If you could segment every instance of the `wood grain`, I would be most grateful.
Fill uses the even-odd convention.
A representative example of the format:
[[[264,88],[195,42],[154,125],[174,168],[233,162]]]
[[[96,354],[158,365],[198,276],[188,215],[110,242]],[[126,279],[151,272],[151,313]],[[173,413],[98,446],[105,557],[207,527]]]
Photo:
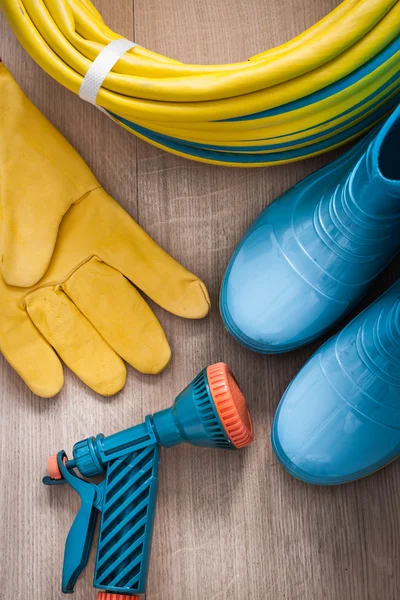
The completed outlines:
[[[0,55],[28,95],[83,155],[107,189],[165,249],[206,281],[214,304],[211,315],[203,322],[186,322],[155,308],[173,348],[173,361],[165,373],[153,379],[130,371],[127,386],[115,399],[104,399],[89,391],[68,371],[64,390],[53,400],[41,400],[31,394],[10,367],[0,356],[0,548],[0,600],[61,600],[60,577],[65,538],[79,503],[73,493],[65,488],[48,489],[41,485],[48,455],[64,447],[68,452],[75,441],[100,431],[110,433],[138,422],[149,412],[165,407],[203,366],[221,359],[231,364],[248,399],[255,420],[256,440],[251,449],[234,454],[183,447],[163,451],[160,488],[147,600],[377,600],[399,600],[400,519],[397,500],[400,478],[399,462],[360,482],[327,490],[308,486],[291,479],[277,463],[268,440],[274,412],[284,389],[319,343],[287,355],[262,357],[244,350],[225,332],[217,308],[218,289],[227,261],[240,237],[260,211],[285,189],[333,157],[321,157],[302,163],[270,169],[238,170],[196,164],[167,154],[139,141],[53,81],[32,62],[16,41],[0,17]],[[188,62],[227,62],[241,59],[291,38],[336,6],[336,0],[135,0],[95,1],[110,27],[147,47]],[[75,600],[95,598],[92,582],[94,554],[77,584]],[[375,285],[364,305],[386,288],[400,271],[398,262]]]

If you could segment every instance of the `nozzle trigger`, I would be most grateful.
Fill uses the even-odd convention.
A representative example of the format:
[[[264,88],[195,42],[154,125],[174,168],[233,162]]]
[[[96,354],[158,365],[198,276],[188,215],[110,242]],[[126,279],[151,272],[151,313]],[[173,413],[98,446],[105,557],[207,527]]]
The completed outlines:
[[[81,572],[87,564],[95,528],[97,514],[94,507],[96,493],[94,488],[90,484],[86,484],[84,489],[78,492],[82,501],[82,505],[75,518],[68,534],[65,547],[62,583],[62,589],[63,593],[72,593],[76,582]]]
[[[72,593],[77,579],[87,563],[93,538],[97,516],[96,509],[100,507],[102,492],[102,484],[98,485],[90,483],[78,477],[74,471],[67,468],[65,459],[66,455],[64,451],[60,451],[57,456],[58,465],[62,478],[56,481],[50,477],[45,477],[42,482],[46,485],[54,485],[67,483],[79,494],[81,501],[81,506],[73,522],[66,540],[64,558],[62,581],[62,589],[63,593]]]

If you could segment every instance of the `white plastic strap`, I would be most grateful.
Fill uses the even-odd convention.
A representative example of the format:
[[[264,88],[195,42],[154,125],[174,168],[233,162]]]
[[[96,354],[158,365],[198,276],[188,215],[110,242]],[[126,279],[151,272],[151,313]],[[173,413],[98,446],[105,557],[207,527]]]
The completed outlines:
[[[79,92],[79,96],[92,104],[96,105],[97,96],[105,79],[116,63],[123,55],[137,44],[124,38],[121,38],[113,41],[104,48],[96,58],[88,70],[82,82]]]

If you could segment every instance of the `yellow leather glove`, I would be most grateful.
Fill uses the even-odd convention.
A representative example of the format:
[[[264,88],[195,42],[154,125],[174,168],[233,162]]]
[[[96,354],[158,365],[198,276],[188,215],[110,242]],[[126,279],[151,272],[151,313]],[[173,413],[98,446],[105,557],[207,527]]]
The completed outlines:
[[[123,387],[126,377],[125,360],[141,372],[154,374],[163,370],[170,360],[170,349],[161,325],[134,285],[169,312],[188,318],[202,318],[208,313],[210,305],[207,290],[201,281],[161,249],[101,187],[83,160],[61,135],[29,101],[4,67],[0,65],[0,252],[1,259],[0,298],[0,350],[34,393],[47,398],[57,394],[63,384],[63,369],[58,356],[92,389],[103,395],[113,395]]]

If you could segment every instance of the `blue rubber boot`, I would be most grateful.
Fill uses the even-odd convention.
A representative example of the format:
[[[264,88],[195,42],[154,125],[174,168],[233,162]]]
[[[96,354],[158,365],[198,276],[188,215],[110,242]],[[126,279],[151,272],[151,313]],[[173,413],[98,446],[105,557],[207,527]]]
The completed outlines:
[[[400,105],[386,122],[340,158],[302,181],[269,206],[252,225],[232,256],[223,281],[220,300],[221,313],[227,329],[242,344],[252,350],[262,353],[274,353],[292,350],[317,338],[356,305],[366,291],[370,283],[385,267],[400,247]]]
[[[400,279],[388,291],[322,346],[311,358],[291,383],[280,402],[272,427],[272,443],[276,456],[289,473],[305,482],[323,485],[341,484],[361,478],[383,467],[400,455]]]

